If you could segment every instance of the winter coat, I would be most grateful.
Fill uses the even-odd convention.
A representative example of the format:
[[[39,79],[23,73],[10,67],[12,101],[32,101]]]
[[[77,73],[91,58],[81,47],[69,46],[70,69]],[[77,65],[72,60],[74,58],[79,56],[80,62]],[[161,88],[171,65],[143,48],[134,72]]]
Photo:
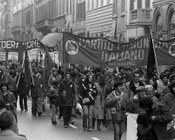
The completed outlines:
[[[173,140],[175,137],[175,132],[173,126],[169,128],[167,126],[172,120],[173,119],[172,116],[169,111],[165,106],[158,104],[153,107],[153,111],[151,115],[144,114],[146,115],[140,114],[137,119],[138,127],[138,140]],[[154,120],[150,119],[152,117],[150,116],[155,116]],[[149,127],[151,123],[152,127]]]
[[[94,105],[95,101],[95,98],[97,95],[98,94],[97,89],[94,83],[91,83],[91,87],[90,88],[90,84],[85,82],[83,82],[80,86],[80,91],[82,95],[82,104],[84,105],[88,105],[89,106]]]
[[[9,75],[8,74],[9,81],[9,85],[8,86],[10,91],[12,92],[17,91],[17,85],[16,87],[18,76],[17,72],[15,76]]]
[[[0,94],[0,98],[3,100],[4,100],[5,103],[10,105],[8,107],[7,105],[7,110],[9,110],[14,114],[16,114],[16,99],[13,93],[9,91],[7,91],[7,95],[3,95],[2,91]]]
[[[28,95],[29,93],[29,86],[24,80],[24,75],[22,74],[19,81],[18,90],[18,94],[21,95]]]
[[[127,102],[126,111],[127,112],[135,114],[139,114],[145,112],[142,108],[140,108],[139,104],[139,100],[137,99],[130,99],[128,103]]]
[[[71,81],[64,80],[60,83],[59,90],[59,94],[61,95],[62,101],[61,106],[73,106],[73,100],[75,97],[75,86],[73,82]]]
[[[42,75],[38,73],[36,74],[34,74],[33,77],[33,83],[31,87],[31,96],[32,98],[43,97],[44,95],[42,85],[43,87],[43,82]]]
[[[98,93],[96,97],[95,97],[94,112],[94,117],[97,119],[104,119],[104,113],[105,99],[105,92],[104,87],[102,87],[97,83],[95,83],[95,84],[97,88]]]
[[[169,93],[163,97],[161,101],[170,111],[171,114],[175,115],[175,95],[171,94],[173,93]]]
[[[125,88],[127,91],[129,99],[133,99],[133,98],[136,94],[136,90],[137,86],[136,88],[133,81],[132,81],[130,82],[129,82],[125,84]],[[138,86],[143,86],[145,85],[141,82],[140,81]]]
[[[127,94],[123,92],[121,93],[119,93],[119,92],[115,90],[107,96],[106,101],[106,106],[110,108],[113,121],[118,122],[125,121],[125,117],[126,107],[128,101]]]

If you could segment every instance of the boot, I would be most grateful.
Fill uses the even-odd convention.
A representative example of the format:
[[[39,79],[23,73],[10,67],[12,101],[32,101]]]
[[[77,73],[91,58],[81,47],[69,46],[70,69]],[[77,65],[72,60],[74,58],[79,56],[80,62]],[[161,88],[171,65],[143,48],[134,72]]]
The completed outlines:
[[[100,128],[101,124],[101,120],[98,119],[97,122],[97,130],[100,131],[101,131],[101,126]]]

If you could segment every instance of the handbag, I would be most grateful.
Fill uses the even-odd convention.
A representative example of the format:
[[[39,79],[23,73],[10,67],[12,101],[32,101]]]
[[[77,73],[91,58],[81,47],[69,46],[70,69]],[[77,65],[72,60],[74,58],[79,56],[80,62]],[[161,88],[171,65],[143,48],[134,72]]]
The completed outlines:
[[[88,98],[84,98],[83,100],[83,104],[89,103],[90,101],[90,99]]]

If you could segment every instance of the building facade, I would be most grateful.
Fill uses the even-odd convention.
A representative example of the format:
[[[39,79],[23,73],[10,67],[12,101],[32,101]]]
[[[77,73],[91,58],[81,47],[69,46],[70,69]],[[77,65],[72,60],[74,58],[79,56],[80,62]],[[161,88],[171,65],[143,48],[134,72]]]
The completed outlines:
[[[112,6],[113,0],[95,0],[97,1],[91,0],[86,0],[86,28],[89,33],[90,36],[96,37],[103,36],[109,38],[112,36]]]
[[[21,15],[22,9],[22,4],[21,0],[17,0],[19,1],[15,1],[14,3],[13,18],[13,24],[12,29],[13,39],[17,41],[22,41],[22,37],[21,39],[22,35],[22,29],[21,20],[22,22],[21,17],[22,19]]]
[[[13,37],[12,33],[13,19],[13,12],[14,0],[1,0],[0,3],[1,7],[0,5],[1,16],[0,14],[1,18],[1,39],[12,39]]]
[[[161,0],[155,0],[153,3],[154,10],[153,15],[153,20],[152,29],[154,36],[155,37],[159,39],[165,40],[169,40],[170,39],[175,38],[175,0],[165,0],[167,1]]]
[[[113,5],[113,22],[115,26],[113,26],[114,34],[115,37],[118,42],[126,42],[134,40],[142,36],[149,34],[149,28],[147,27],[150,27],[152,23],[152,12],[153,10],[152,5],[152,1],[154,0],[114,0]]]

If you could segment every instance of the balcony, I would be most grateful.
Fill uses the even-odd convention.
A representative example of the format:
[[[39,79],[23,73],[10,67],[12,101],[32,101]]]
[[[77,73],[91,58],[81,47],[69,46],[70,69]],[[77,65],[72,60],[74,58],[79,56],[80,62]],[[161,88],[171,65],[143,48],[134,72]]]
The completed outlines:
[[[12,29],[12,33],[16,32],[20,32],[21,30],[21,26],[13,26]]]
[[[139,26],[148,26],[152,24],[152,12],[151,14],[152,10],[153,9],[136,9],[131,11],[130,21],[130,25]]]

